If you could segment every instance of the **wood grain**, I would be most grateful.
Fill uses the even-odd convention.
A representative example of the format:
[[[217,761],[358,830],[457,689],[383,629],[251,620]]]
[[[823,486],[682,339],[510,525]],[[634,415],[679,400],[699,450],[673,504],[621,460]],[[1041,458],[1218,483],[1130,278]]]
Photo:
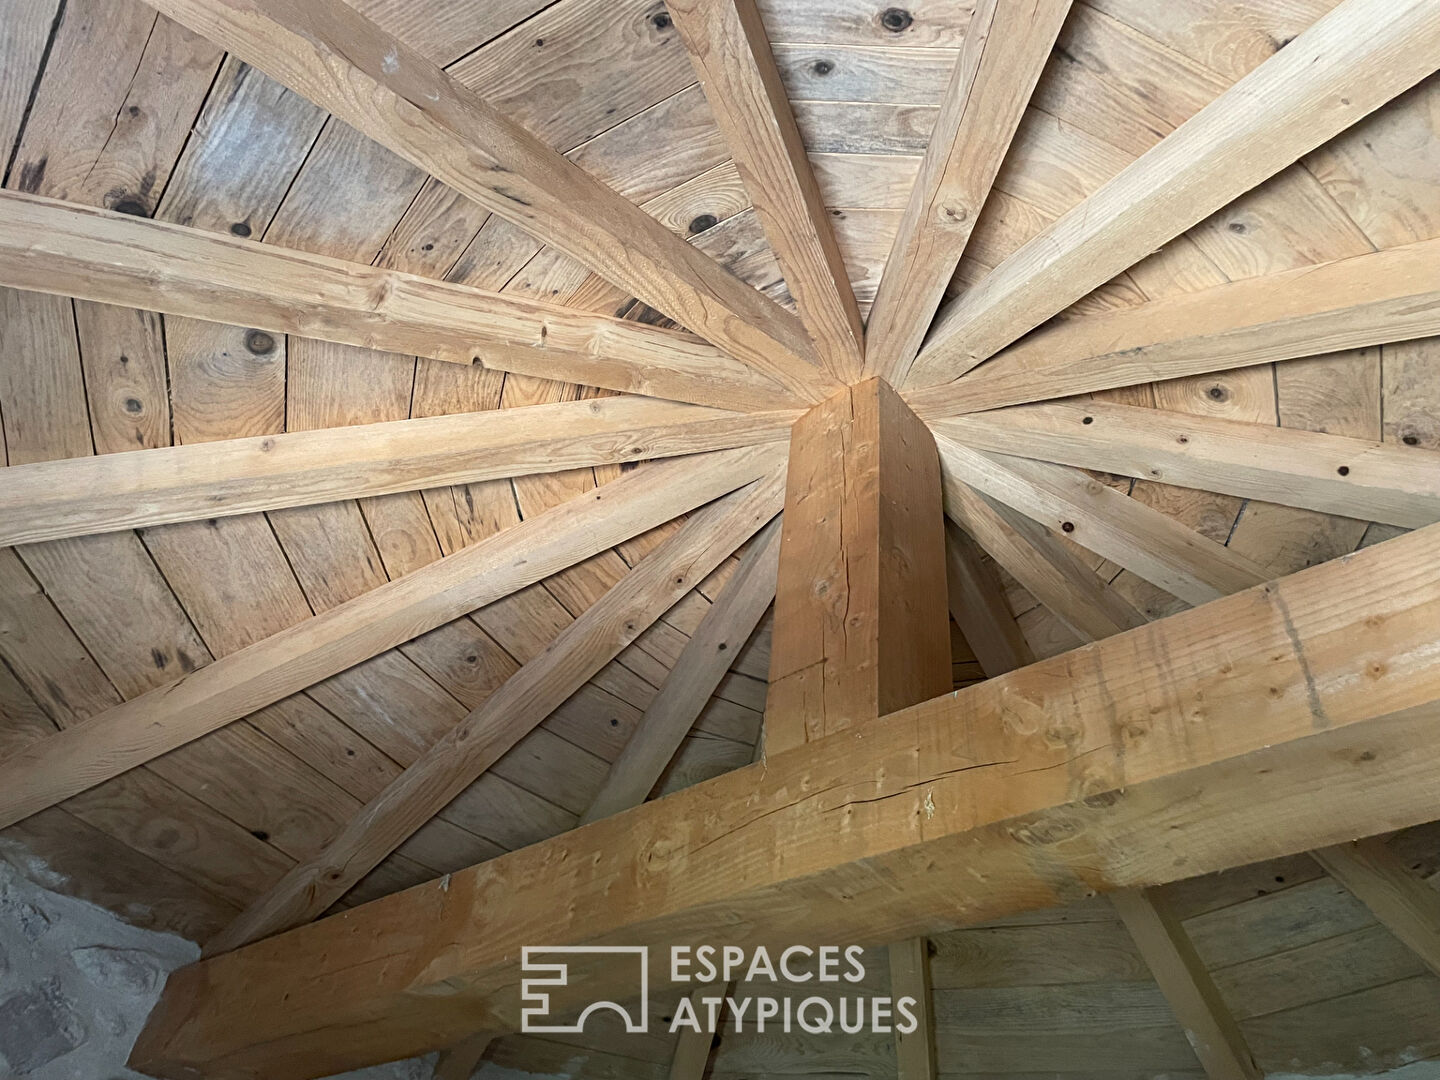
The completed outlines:
[[[624,479],[502,533],[245,647],[210,665],[64,731],[0,762],[0,778],[4,779],[0,818],[6,825],[138,765],[266,705],[502,597],[767,473],[777,463],[776,449],[761,447],[721,452],[700,462],[683,459]]]
[[[982,210],[1070,6],[1070,0],[982,0],[976,6],[911,195],[892,244],[867,328],[866,374],[883,376],[897,386],[903,384]]]
[[[1440,38],[1440,12],[1424,0],[1346,0],[1026,245],[941,312],[906,384],[919,387],[953,380],[1228,203],[1330,139],[1434,71]]]
[[[479,1014],[515,1022],[516,941],[622,940],[656,944],[697,941],[697,928],[724,916],[732,943],[746,947],[817,933],[863,945],[930,933],[1116,888],[1144,886],[1416,823],[1431,816],[1438,765],[1433,746],[1440,675],[1432,661],[1440,618],[1439,531],[1431,528],[934,700],[419,889],[175,973],[130,1062],[155,1076],[181,1076],[186,1068],[259,1069],[280,1080],[412,1054],[468,1034]],[[606,992],[624,993],[618,966],[576,964],[569,993],[551,1005],[558,1015]]]
[[[322,853],[296,867],[204,948],[207,955],[215,955],[307,922],[321,913],[504,755],[778,511],[782,490],[778,469],[692,514],[674,534],[554,639],[541,654],[525,665],[425,753],[346,825]]]
[[[332,112],[342,120],[500,216],[515,223],[598,272],[809,401],[819,400],[833,385],[812,361],[813,351],[797,319],[720,268],[643,211],[555,151],[455,79],[340,0],[318,0],[299,9],[281,0],[155,0],[154,6]]]
[[[735,160],[819,360],[838,381],[849,384],[860,376],[865,332],[843,260],[771,49],[756,0],[676,0],[666,6],[683,38],[714,115]]]
[[[739,407],[794,405],[796,399],[774,382],[689,335],[513,296],[501,295],[319,255],[261,245],[198,230],[25,195],[0,192],[0,284],[251,327],[528,374],[554,376],[618,390]]]
[[[489,412],[383,422],[39,463],[13,468],[0,477],[0,546],[323,503],[611,463],[633,462],[784,440],[795,414],[741,414],[648,399],[615,397]]]
[[[884,380],[870,379],[839,394],[802,416],[793,428],[766,715],[766,757],[950,689],[947,597],[932,585],[945,575],[939,460],[933,436]]]
[[[1163,483],[1412,528],[1440,521],[1440,457],[1435,449],[1225,419],[1099,401],[1051,403],[976,413],[933,422],[936,432],[975,449],[1019,455]]]

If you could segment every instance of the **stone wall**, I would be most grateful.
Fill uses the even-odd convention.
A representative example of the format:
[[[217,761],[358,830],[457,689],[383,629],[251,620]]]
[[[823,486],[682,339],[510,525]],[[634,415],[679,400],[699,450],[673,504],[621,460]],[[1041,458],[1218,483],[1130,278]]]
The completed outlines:
[[[133,927],[102,908],[43,888],[0,859],[0,1080],[145,1080],[125,1066],[126,1058],[171,969],[196,960],[199,946],[180,937]],[[351,1074],[345,1080],[430,1080],[434,1058],[398,1063]]]

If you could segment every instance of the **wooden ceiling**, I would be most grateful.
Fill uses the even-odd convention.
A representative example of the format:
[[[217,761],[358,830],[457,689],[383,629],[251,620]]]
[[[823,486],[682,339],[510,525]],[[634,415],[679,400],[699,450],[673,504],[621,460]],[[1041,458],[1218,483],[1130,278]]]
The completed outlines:
[[[284,260],[139,311],[81,269],[46,292],[0,289],[0,423],[7,466],[67,463],[1,488],[0,753],[13,752],[380,588],[623,477],[666,476],[638,459],[782,443],[796,403],[765,396],[798,380],[792,363],[752,371],[685,334],[653,305],[501,217],[139,0],[0,0],[0,138],[6,190],[627,320],[615,350],[688,349],[689,365],[651,395],[763,412],[741,421],[662,401],[609,400],[639,377],[627,367],[605,389],[541,377],[574,373],[526,355],[495,364],[448,364],[434,326],[389,338],[334,330],[364,310],[372,283],[344,272],[351,293],[258,327],[197,320],[243,286],[251,296],[321,279],[331,263]],[[1440,348],[1430,323],[1437,256],[1420,242],[1440,238],[1440,84],[1431,76],[1394,99],[1361,53],[1312,85],[1287,77],[1219,115],[1215,138],[1243,134],[1198,181],[1162,159],[1141,177],[1154,205],[1142,221],[1096,199],[1084,248],[1059,220],[1337,5],[1327,0],[1074,0],[946,290],[953,299],[915,365],[911,403],[943,438],[944,460],[994,503],[957,496],[952,513],[982,545],[1024,650],[1042,658],[1266,579],[1338,557],[1439,518],[1440,484],[1426,450],[1440,450]],[[422,634],[30,816],[0,833],[0,851],[136,922],[210,940],[294,869],[322,855],[366,805],[681,528],[679,521],[595,547],[595,555],[489,604],[473,596]],[[354,0],[353,6],[758,292],[794,309],[790,289],[674,19],[661,0]],[[1308,857],[1175,886],[1176,905],[1267,1070],[1371,1072],[1440,1053],[1440,990]],[[759,9],[857,304],[868,317],[970,22],[970,4],[948,0],[762,0]],[[937,939],[942,1073],[1190,1075],[1196,1063],[1111,913],[1081,906]],[[587,814],[686,645],[765,537],[718,553],[711,573],[338,901],[349,907],[570,830]],[[761,620],[653,789],[662,795],[755,759],[769,668],[769,623]],[[144,263],[149,235],[10,202],[0,208],[0,260],[11,284],[32,284],[25,252],[67,235],[82,260],[105,238],[144,290],[224,262],[201,236]],[[315,461],[345,461],[327,483],[346,498],[311,505],[299,491],[311,468],[240,475],[213,518],[165,508],[192,504],[234,441],[322,431],[308,445]],[[894,1075],[890,1047],[835,1050],[738,1038],[721,1046],[716,1075]],[[663,1075],[671,1046],[609,1040],[569,1068],[577,1048],[511,1038],[491,1052],[507,1065],[596,1076]],[[390,432],[330,430],[426,418],[383,452],[447,483],[422,489],[366,458]],[[142,480],[105,468],[105,454],[175,446],[198,450]],[[1214,213],[1151,244],[1144,226],[1172,200],[1215,197]],[[952,624],[955,686],[996,673]],[[506,429],[486,425],[481,465],[464,414],[541,406]],[[1436,870],[1433,828],[1397,841],[1415,867]],[[959,382],[949,380],[1064,307],[1067,313]],[[470,293],[415,293],[456,325]],[[1326,305],[1370,306],[1365,330],[1325,322]],[[1323,124],[1286,110],[1328,94],[1343,100]],[[1208,539],[1202,570],[1174,522]],[[771,357],[737,330],[730,356]],[[579,318],[569,332],[592,349],[595,323]],[[882,372],[901,383],[915,348]],[[575,233],[597,206],[576,202]]]

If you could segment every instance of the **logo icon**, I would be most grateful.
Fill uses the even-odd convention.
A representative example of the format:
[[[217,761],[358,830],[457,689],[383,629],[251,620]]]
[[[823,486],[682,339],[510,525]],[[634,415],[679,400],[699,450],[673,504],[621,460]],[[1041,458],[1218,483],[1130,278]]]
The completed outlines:
[[[524,946],[522,950],[522,971],[539,977],[521,979],[521,1032],[526,1033],[582,1033],[587,1018],[598,1011],[610,1009],[624,1019],[626,1033],[643,1033],[648,1031],[648,946],[588,946],[550,947]],[[630,1010],[615,1001],[599,1001],[589,1004],[572,1024],[544,1024],[549,1017],[550,993],[544,988],[568,986],[569,968],[562,958],[595,954],[635,957],[639,1020]],[[555,962],[541,962],[535,958],[555,957]]]

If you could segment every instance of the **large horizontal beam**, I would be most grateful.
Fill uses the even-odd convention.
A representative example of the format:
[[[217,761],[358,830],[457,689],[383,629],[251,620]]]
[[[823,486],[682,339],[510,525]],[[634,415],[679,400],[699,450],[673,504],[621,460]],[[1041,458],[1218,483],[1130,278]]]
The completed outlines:
[[[904,395],[914,409],[928,419],[1356,348],[1440,335],[1440,239],[1230,283],[1113,312],[1056,321],[1030,334],[963,379]]]
[[[131,1066],[156,1076],[261,1075],[274,1080],[318,1075],[427,1051],[493,1025],[513,1028],[519,1019],[519,951],[523,945],[650,944],[657,980],[669,970],[659,946],[716,941],[745,947],[832,942],[876,945],[1124,887],[1153,885],[1432,819],[1440,768],[1440,622],[1440,529],[1431,527],[854,728],[446,878],[174,973],[132,1056]],[[596,1000],[633,997],[633,972],[576,956],[567,987],[550,987],[556,1016]]]
[[[775,470],[784,459],[784,444],[770,444],[659,463],[567,502],[216,661],[185,676],[45,738],[0,761],[0,827],[4,827],[409,640],[702,505]]]
[[[1028,457],[1153,481],[1413,528],[1440,521],[1440,452],[1401,445],[1097,401],[1081,401],[1022,406],[932,421],[935,432],[974,448]]]
[[[156,9],[240,58],[487,209],[544,241],[808,400],[818,401],[839,385],[815,364],[813,347],[798,319],[514,121],[426,58],[340,0],[148,0]]]
[[[796,413],[737,413],[644,398],[614,397],[502,410],[297,432],[20,465],[0,472],[0,546],[209,518],[605,464],[640,461],[784,440]]]
[[[0,284],[401,353],[721,407],[752,409],[794,406],[801,398],[771,379],[691,335],[389,270],[29,195],[0,192]]]
[[[1440,9],[1430,0],[1345,0],[1099,189],[1025,244],[984,279],[942,309],[906,385],[924,386],[954,379],[1176,237],[1419,82],[1440,66]]]

